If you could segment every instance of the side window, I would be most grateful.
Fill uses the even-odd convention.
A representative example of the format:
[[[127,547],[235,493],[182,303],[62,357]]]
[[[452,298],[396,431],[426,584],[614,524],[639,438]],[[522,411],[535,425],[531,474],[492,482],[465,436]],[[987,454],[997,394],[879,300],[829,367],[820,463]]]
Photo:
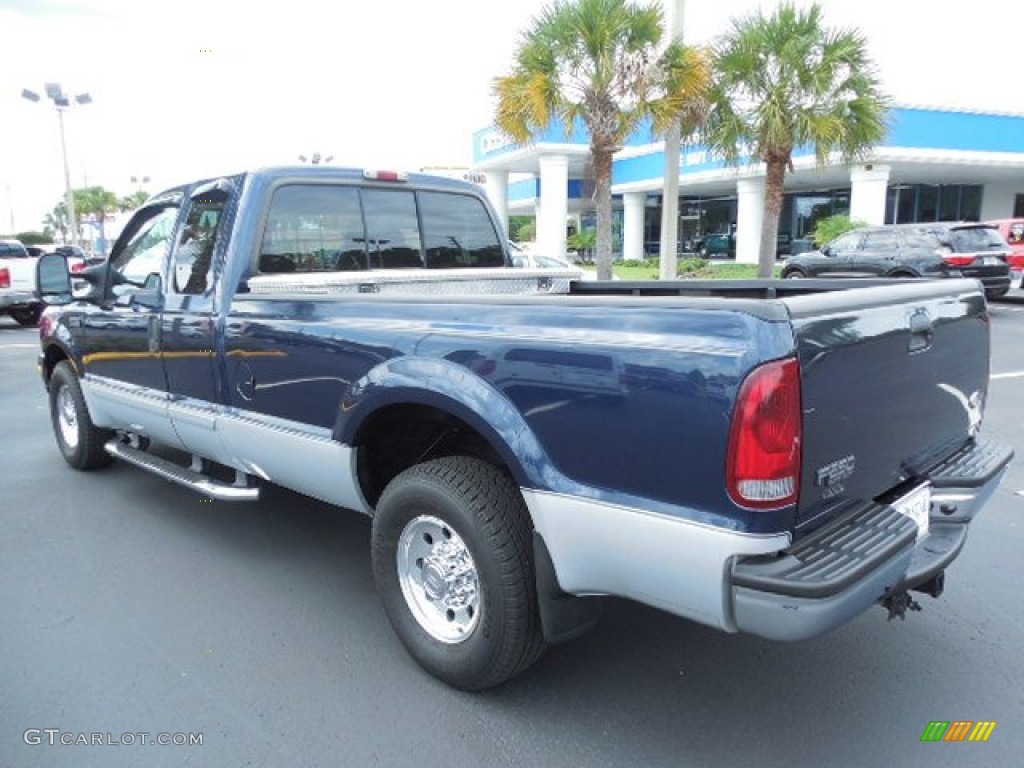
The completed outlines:
[[[842,253],[856,250],[862,237],[861,233],[850,232],[842,235],[832,241],[829,245],[830,250],[834,253]]]
[[[362,191],[366,225],[366,237],[371,269],[388,269],[419,268],[423,267],[422,252],[414,192],[407,190],[367,188]]]
[[[175,291],[185,294],[201,294],[206,292],[218,229],[226,201],[224,194],[209,194],[199,199],[193,200],[184,226],[181,231],[174,253],[173,283]]]
[[[259,272],[266,273],[332,271],[341,270],[363,270],[367,268],[366,246],[358,190],[351,186],[305,185],[290,185],[279,188],[274,195],[262,239],[259,261]]]
[[[479,267],[504,267],[504,256],[498,235],[483,203],[478,199],[469,195],[437,192],[421,192],[419,195],[427,268]]]
[[[115,294],[117,282],[142,286],[151,274],[161,274],[171,243],[179,211],[177,206],[152,209],[145,209],[129,223],[129,236],[122,249],[111,257],[112,272],[120,274],[121,280],[115,279]]]
[[[865,237],[864,250],[881,251],[892,251],[898,249],[898,242],[895,233],[891,231],[877,231],[868,233]]]
[[[1011,244],[1019,244],[1024,243],[1024,223],[1014,223],[1010,225],[1007,236],[1007,242]]]

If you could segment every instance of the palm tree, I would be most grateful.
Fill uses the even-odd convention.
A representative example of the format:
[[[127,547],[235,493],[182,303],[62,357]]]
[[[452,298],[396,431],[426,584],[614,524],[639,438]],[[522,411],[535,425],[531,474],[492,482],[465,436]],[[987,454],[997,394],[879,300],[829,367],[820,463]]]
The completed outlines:
[[[139,189],[127,196],[122,198],[118,201],[118,209],[123,212],[132,211],[142,206],[150,197],[149,193],[142,189]]]
[[[556,0],[526,30],[517,49],[511,73],[495,80],[496,126],[518,143],[525,143],[557,121],[570,131],[579,120],[587,129],[594,168],[597,217],[596,259],[599,279],[611,279],[612,250],[611,181],[612,158],[629,135],[649,119],[656,134],[662,132],[680,115],[689,129],[700,114],[709,78],[705,57],[697,50],[674,43],[661,47],[665,27],[659,5],[636,5],[628,0]]]
[[[74,190],[75,209],[81,215],[91,215],[96,218],[99,228],[102,255],[106,255],[106,242],[104,226],[107,215],[117,211],[119,202],[116,194],[100,186],[93,186]]]
[[[69,226],[66,203],[62,201],[55,206],[51,212],[46,214],[43,219],[44,231],[51,234],[60,233],[61,239],[63,243],[67,244]]]
[[[746,155],[751,162],[762,161],[766,167],[764,211],[760,243],[759,276],[770,277],[774,261],[786,170],[792,170],[792,155],[795,148],[812,146],[819,165],[824,165],[831,154],[838,153],[848,162],[864,155],[885,136],[888,101],[882,93],[860,31],[824,27],[821,9],[816,3],[803,10],[784,2],[768,17],[760,9],[732,22],[732,28],[712,48],[712,65],[714,74],[708,118],[702,132],[710,150],[735,165]]]

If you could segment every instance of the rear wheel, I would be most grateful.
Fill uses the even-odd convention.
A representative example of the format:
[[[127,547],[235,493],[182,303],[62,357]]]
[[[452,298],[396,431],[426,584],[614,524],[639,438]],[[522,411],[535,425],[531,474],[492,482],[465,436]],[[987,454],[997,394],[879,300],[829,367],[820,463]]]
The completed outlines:
[[[795,268],[787,271],[781,276],[786,279],[802,279],[807,277],[806,273],[800,269]]]
[[[113,431],[97,428],[92,422],[77,377],[68,362],[61,362],[56,365],[50,379],[49,396],[51,419],[57,443],[67,463],[76,469],[89,470],[106,466],[114,460],[104,449],[104,444],[113,437]]]
[[[20,325],[28,327],[37,326],[42,313],[43,307],[40,303],[25,307],[19,307],[10,309],[10,313],[13,319]]]
[[[493,687],[523,671],[538,658],[544,648],[537,605],[530,524],[520,492],[510,477],[492,465],[467,457],[446,457],[412,467],[394,478],[381,496],[372,525],[372,554],[375,579],[389,620],[407,650],[425,670],[446,683],[467,691]]]

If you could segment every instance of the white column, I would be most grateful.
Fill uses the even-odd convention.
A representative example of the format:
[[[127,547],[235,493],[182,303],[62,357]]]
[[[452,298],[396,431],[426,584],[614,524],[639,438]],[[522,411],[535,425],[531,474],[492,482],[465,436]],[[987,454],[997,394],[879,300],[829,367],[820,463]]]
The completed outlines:
[[[855,221],[862,221],[869,225],[882,225],[885,221],[886,193],[891,170],[889,165],[867,164],[852,167],[850,173],[851,185],[850,218]]]
[[[999,184],[993,183],[985,184],[983,188],[980,215],[982,221],[996,219],[1009,218],[1013,216],[1015,197],[1016,193],[1024,193],[1024,182],[1017,184]]]
[[[644,257],[644,235],[646,192],[628,192],[623,194],[624,217],[623,224],[623,260],[638,260]]]
[[[736,259],[737,263],[759,264],[759,253],[762,228],[765,193],[765,176],[737,179],[737,204]]]
[[[539,158],[540,172],[540,214],[538,224],[538,253],[563,258],[566,251],[566,224],[568,212],[568,157],[564,155],[544,155]]]
[[[486,179],[486,192],[497,214],[506,235],[508,235],[508,183],[509,173],[505,171],[489,171],[485,173]]]

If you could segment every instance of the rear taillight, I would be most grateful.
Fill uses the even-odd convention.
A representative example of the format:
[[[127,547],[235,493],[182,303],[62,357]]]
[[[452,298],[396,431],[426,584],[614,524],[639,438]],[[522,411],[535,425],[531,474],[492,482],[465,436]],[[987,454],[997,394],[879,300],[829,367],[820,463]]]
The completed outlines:
[[[947,252],[939,252],[947,265],[955,267],[963,267],[970,266],[974,261],[974,255],[970,254],[966,255],[955,254]]]
[[[800,370],[795,358],[766,364],[754,370],[741,385],[731,425],[726,469],[727,489],[732,500],[740,506],[756,509],[774,509],[797,503],[801,465],[801,438],[802,426]]]
[[[8,268],[0,268],[0,288],[10,288],[10,273]]]
[[[78,273],[82,272],[85,267],[84,262],[77,262],[72,264],[70,270],[71,273]]]

